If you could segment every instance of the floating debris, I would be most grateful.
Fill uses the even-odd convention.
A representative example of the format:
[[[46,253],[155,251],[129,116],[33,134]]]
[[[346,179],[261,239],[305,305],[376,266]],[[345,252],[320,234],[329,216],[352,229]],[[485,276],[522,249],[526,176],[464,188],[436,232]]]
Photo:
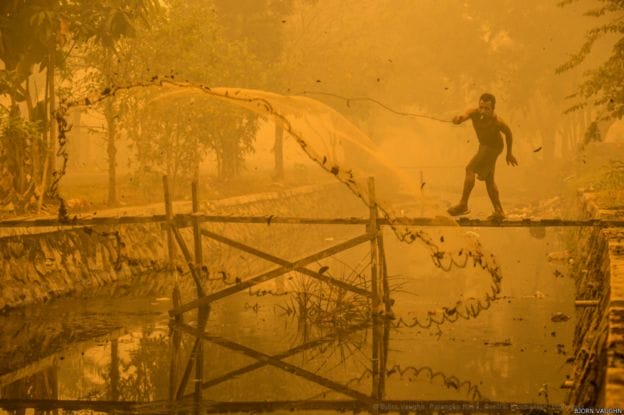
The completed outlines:
[[[561,312],[557,312],[551,316],[551,321],[554,322],[565,322],[569,320],[570,318],[571,317]]]

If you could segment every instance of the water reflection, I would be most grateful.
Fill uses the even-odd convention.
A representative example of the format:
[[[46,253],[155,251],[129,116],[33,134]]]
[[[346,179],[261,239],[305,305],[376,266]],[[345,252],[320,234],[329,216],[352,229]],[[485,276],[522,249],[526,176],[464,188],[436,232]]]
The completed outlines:
[[[2,326],[0,389],[1,406],[10,413],[26,413],[27,407],[49,412],[56,409],[127,413],[170,413],[277,412],[302,411],[334,413],[338,410],[378,412],[423,411],[484,411],[485,405],[495,405],[487,412],[508,412],[511,402],[543,408],[548,397],[550,403],[562,403],[562,394],[556,389],[565,377],[565,345],[570,345],[573,323],[552,323],[548,317],[555,311],[572,312],[562,307],[572,296],[572,280],[556,277],[547,264],[536,268],[534,273],[526,274],[526,263],[537,264],[525,251],[514,254],[503,237],[496,235],[509,281],[503,288],[503,297],[477,319],[444,327],[442,331],[402,327],[396,322],[444,301],[425,275],[419,280],[403,281],[396,269],[390,268],[391,286],[406,292],[393,292],[395,319],[370,315],[370,300],[338,289],[321,289],[322,283],[293,272],[285,277],[289,283],[255,287],[251,292],[240,292],[213,305],[210,310],[201,308],[171,321],[168,316],[172,280],[166,275],[150,276],[154,291],[135,296],[127,286],[122,297],[105,293],[87,300],[69,299],[0,317]],[[361,285],[363,270],[368,264],[361,253],[353,253],[358,259],[341,269],[340,276],[356,287]],[[535,258],[543,258],[555,243],[555,238],[545,237],[541,246],[532,245]],[[182,298],[193,299],[193,286],[183,287]],[[324,273],[333,273],[340,265],[326,261]],[[524,243],[520,235],[510,235],[508,244],[512,244]],[[484,232],[482,238],[493,237]]]

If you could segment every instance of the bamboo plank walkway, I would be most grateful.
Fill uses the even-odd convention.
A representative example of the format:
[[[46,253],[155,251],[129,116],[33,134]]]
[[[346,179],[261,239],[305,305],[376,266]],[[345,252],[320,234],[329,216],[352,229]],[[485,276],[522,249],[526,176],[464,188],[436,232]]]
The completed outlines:
[[[492,220],[462,217],[455,220],[449,217],[438,217],[434,218],[420,217],[398,217],[391,220],[384,218],[378,218],[378,225],[396,225],[430,227],[492,227],[496,228],[533,227],[610,227],[615,228],[624,227],[624,220],[604,219],[583,219],[539,218]],[[194,214],[177,214],[173,216],[173,223],[178,227],[189,227],[198,222],[203,223],[217,222],[222,223],[275,224],[343,225],[365,225],[371,222],[369,218],[350,217],[334,218],[314,218],[279,216],[233,216]],[[53,227],[59,228],[112,225],[159,223],[167,222],[167,216],[163,214],[149,215],[94,217],[78,217],[68,221],[60,221],[56,218],[21,219],[0,221],[0,229],[7,228]]]

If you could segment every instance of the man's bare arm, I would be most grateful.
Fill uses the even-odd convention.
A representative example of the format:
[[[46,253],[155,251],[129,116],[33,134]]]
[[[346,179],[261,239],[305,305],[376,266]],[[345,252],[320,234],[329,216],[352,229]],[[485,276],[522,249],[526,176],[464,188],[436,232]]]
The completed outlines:
[[[460,124],[467,120],[471,118],[471,115],[478,109],[472,108],[470,109],[469,109],[463,114],[453,117],[452,122],[455,124]]]
[[[518,164],[516,159],[513,155],[512,151],[513,143],[513,135],[510,128],[504,121],[499,118],[498,120],[499,124],[500,131],[505,135],[506,146],[507,150],[506,160],[508,165],[517,166]]]

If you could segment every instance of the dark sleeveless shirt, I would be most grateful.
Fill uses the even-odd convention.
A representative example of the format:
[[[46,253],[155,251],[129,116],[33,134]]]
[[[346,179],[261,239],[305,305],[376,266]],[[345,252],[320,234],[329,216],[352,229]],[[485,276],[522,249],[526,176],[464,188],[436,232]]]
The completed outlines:
[[[496,116],[486,118],[482,118],[478,111],[474,111],[470,116],[471,120],[479,141],[480,145],[484,145],[501,151],[504,147],[503,140],[500,129],[500,125]]]

